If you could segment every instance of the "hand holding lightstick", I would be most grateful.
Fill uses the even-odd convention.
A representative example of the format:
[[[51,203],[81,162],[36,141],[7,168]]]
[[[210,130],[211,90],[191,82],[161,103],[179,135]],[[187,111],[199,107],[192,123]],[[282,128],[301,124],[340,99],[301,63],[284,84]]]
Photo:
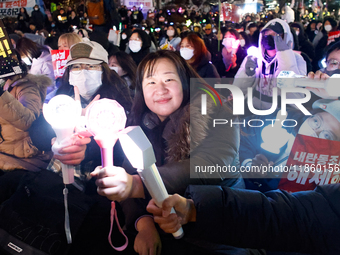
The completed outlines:
[[[336,74],[332,75],[329,79],[325,80],[314,80],[307,77],[307,76],[295,74],[293,71],[281,71],[278,76],[277,79],[277,86],[280,88],[285,88],[302,87],[321,88],[325,89],[330,96],[336,96],[336,97],[340,96],[340,91],[339,87],[340,75]]]
[[[138,126],[132,126],[134,127],[129,127],[124,130],[120,132],[119,137],[122,148],[126,156],[134,168],[137,168],[138,173],[140,176],[148,191],[154,200],[157,206],[161,208],[164,200],[169,197],[169,196],[162,180],[157,168],[155,164],[156,160],[152,146],[150,142],[144,133],[142,129]],[[177,232],[173,233],[174,237],[177,239],[181,238],[184,234],[183,230],[181,227]],[[176,213],[173,207],[170,213]]]
[[[94,138],[101,149],[102,163],[102,167],[113,166],[113,148],[118,138],[118,132],[124,129],[126,124],[126,116],[124,108],[120,105],[117,101],[109,99],[100,99],[89,106],[86,112],[85,116],[87,129],[94,135]]]
[[[51,99],[48,103],[43,105],[43,113],[46,120],[52,127],[55,132],[57,137],[55,142],[52,147],[52,151],[57,155],[60,148],[66,146],[70,141],[70,139],[74,131],[76,125],[81,115],[82,109],[80,103],[76,101],[72,98],[66,95],[57,95]],[[74,166],[68,165],[61,163],[63,179],[64,184],[69,184],[74,182]]]
[[[89,132],[93,134],[95,139],[101,150],[102,167],[106,167],[113,166],[113,148],[118,138],[118,132],[124,129],[126,124],[126,116],[124,108],[120,105],[117,101],[109,99],[100,99],[100,100],[93,102],[86,111],[85,117],[86,121],[86,126]],[[120,251],[124,250],[128,244],[128,239],[121,228],[119,223],[114,201],[112,201],[111,206],[110,218],[111,224],[108,240],[110,244],[115,250]],[[124,245],[120,247],[116,247],[112,245],[111,236],[113,227],[114,219],[115,219],[120,232],[124,236],[126,241]]]

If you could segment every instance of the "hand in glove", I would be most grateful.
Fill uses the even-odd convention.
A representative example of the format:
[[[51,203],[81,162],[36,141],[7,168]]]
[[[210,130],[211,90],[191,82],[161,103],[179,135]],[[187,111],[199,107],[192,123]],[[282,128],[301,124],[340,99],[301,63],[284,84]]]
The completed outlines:
[[[252,59],[254,58],[252,56],[248,56],[247,59],[247,61],[245,65],[245,70],[247,75],[249,76],[253,76],[255,74],[256,70],[257,66],[258,68],[257,62],[257,58]]]
[[[283,51],[291,49],[292,41],[288,41],[287,43],[287,33],[284,33],[284,37],[282,40],[282,37],[278,34],[274,36],[273,35],[275,44],[276,51]]]

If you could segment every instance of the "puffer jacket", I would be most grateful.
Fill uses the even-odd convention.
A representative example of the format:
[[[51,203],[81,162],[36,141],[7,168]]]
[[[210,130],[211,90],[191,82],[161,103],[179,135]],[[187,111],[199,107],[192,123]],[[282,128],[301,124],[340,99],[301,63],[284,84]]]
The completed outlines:
[[[48,157],[38,150],[33,144],[28,131],[32,123],[38,118],[41,113],[42,108],[46,95],[46,88],[51,85],[52,81],[45,76],[27,74],[24,78],[18,79],[10,85],[6,84],[4,88],[4,92],[0,98],[0,125],[1,129],[0,138],[0,169],[5,170],[21,169],[36,170],[45,165],[39,159],[46,160]]]
[[[294,72],[301,75],[307,75],[307,70],[306,63],[302,56],[292,50],[294,48],[292,44],[290,49],[277,52],[275,57],[268,63],[265,59],[265,50],[262,46],[262,33],[260,33],[259,42],[259,49],[260,55],[257,59],[257,66],[255,74],[252,76],[247,76],[245,66],[247,61],[247,57],[243,60],[242,64],[235,77],[233,85],[239,87],[243,92],[246,97],[247,93],[247,89],[252,86],[253,90],[253,104],[256,109],[269,109],[272,105],[273,88],[277,87],[276,79],[280,72],[284,70]],[[287,42],[294,42],[293,36],[287,23],[280,19],[274,19],[269,22],[266,25],[263,29],[265,29],[271,24],[277,22],[281,24],[284,30],[284,33],[287,33]],[[300,93],[288,93],[286,98],[302,98],[305,96]],[[280,97],[281,91],[279,88],[278,94]]]

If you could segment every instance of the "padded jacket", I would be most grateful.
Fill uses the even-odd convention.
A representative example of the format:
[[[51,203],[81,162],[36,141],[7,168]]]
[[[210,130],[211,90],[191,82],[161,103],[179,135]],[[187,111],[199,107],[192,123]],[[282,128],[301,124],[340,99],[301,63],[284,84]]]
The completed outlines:
[[[48,157],[38,150],[33,144],[28,131],[34,121],[38,118],[41,113],[42,108],[46,95],[46,88],[52,84],[50,79],[43,75],[35,75],[28,74],[24,78],[16,80],[10,85],[6,84],[4,88],[4,92],[0,97],[0,169],[5,170],[20,169],[37,170],[45,165],[40,159],[46,160]]]

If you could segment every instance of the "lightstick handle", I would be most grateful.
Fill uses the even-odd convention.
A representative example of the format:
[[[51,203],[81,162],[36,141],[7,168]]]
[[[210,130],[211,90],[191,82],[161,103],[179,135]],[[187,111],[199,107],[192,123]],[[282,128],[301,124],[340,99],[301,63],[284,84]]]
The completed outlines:
[[[74,182],[74,175],[75,167],[72,165],[68,165],[61,163],[62,170],[63,182],[65,184],[70,184]]]
[[[113,166],[113,147],[108,147],[110,148],[101,148],[101,153],[102,167]]]
[[[151,166],[143,170],[139,169],[137,171],[151,196],[155,201],[156,205],[161,208],[164,200],[169,197],[169,196],[162,180],[157,168],[155,164],[152,164]],[[179,229],[179,230],[172,234],[177,239],[179,239],[183,237],[184,233],[182,228]],[[176,213],[174,209],[175,208],[171,208],[171,213]]]
[[[71,128],[62,128],[64,129],[53,128],[55,132],[57,137],[55,142],[52,147],[52,152],[53,150],[54,154],[58,154],[58,152],[61,147],[66,145],[70,145],[69,141],[72,141],[66,139],[71,138],[71,137],[73,133],[74,127],[69,127]],[[74,173],[75,167],[72,165],[68,165],[61,163],[62,172],[63,178],[63,183],[66,184],[70,184],[74,182]]]
[[[296,79],[295,80],[295,84],[294,82],[295,87],[303,87],[320,88],[325,88],[327,86],[327,82],[325,81],[317,81],[306,78],[298,78]]]

